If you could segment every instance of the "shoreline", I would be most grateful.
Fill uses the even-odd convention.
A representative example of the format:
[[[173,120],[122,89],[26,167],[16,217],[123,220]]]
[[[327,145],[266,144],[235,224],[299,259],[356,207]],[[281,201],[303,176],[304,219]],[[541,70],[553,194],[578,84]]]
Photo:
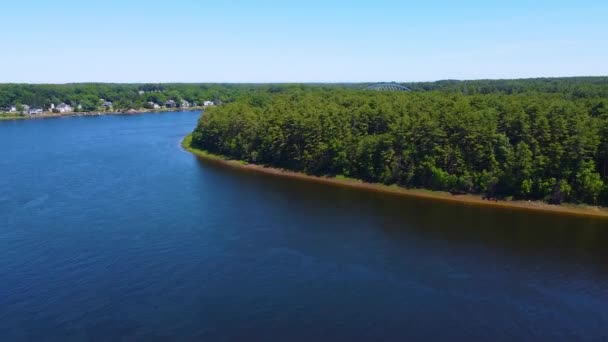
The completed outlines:
[[[100,111],[84,112],[75,112],[59,113],[43,112],[42,114],[32,115],[18,115],[6,117],[0,116],[0,121],[21,120],[39,119],[58,118],[63,117],[86,116],[122,115],[142,114],[153,113],[173,112],[180,111],[200,111],[206,108],[202,106],[196,106],[198,107],[178,108],[147,109],[134,109],[118,111],[114,111],[104,112]]]
[[[608,219],[608,208],[571,204],[553,205],[538,201],[512,201],[500,200],[496,201],[484,200],[481,195],[466,194],[462,195],[453,195],[447,192],[419,189],[408,189],[394,185],[390,186],[374,183],[368,183],[354,179],[334,177],[317,176],[271,167],[243,162],[238,160],[230,159],[191,147],[192,134],[189,134],[179,142],[183,149],[204,160],[221,164],[234,168],[282,177],[309,181],[336,186],[340,186],[363,190],[409,197],[414,198],[421,198],[440,201],[489,207],[551,213],[563,215]]]

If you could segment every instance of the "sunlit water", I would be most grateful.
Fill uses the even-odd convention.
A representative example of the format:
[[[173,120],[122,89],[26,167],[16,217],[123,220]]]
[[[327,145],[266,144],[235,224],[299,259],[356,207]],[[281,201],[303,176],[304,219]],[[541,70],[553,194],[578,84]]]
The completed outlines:
[[[200,113],[174,113],[0,122],[0,341],[140,340],[409,340],[418,339],[517,341],[526,340],[608,340],[608,221],[495,209],[390,196],[239,171],[199,161],[178,146],[182,137],[194,128]]]

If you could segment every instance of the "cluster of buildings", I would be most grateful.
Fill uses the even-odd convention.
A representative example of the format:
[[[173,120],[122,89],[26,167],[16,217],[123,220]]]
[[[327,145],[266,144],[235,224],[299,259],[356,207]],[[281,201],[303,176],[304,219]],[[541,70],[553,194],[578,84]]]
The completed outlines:
[[[21,113],[29,115],[34,115],[43,113],[45,110],[39,107],[31,107],[28,105],[24,105],[16,106],[18,105],[13,105],[7,108],[7,112],[12,113]],[[63,103],[58,104],[60,105],[55,106],[52,102],[47,111],[55,113],[65,113],[72,112],[73,108],[69,104]],[[82,106],[78,105],[78,109],[80,110]]]
[[[173,100],[169,100],[164,103],[165,108],[186,108],[199,106],[196,102],[192,103],[182,99],[179,103]],[[212,101],[204,101],[202,105],[206,107],[209,106],[213,106],[216,104]],[[157,104],[149,102],[149,104],[153,104],[155,109],[158,108],[155,106],[161,107]]]
[[[34,108],[27,105],[14,105],[7,108],[7,112],[11,113],[15,113],[19,112],[24,114],[35,115],[45,112],[44,108]],[[173,100],[169,100],[164,103],[164,108],[188,108],[197,106],[197,102],[191,103],[183,99],[178,102]],[[66,113],[73,112],[74,108],[70,105],[65,103],[61,103],[56,106],[52,102],[46,111],[56,113]],[[104,99],[99,99],[100,105],[105,110],[111,110],[113,107],[113,103]],[[147,102],[147,108],[152,109],[159,109],[163,108],[160,104],[152,102]],[[204,101],[202,106],[213,106],[216,104],[212,101]],[[82,107],[79,103],[75,109],[79,111],[82,110]]]

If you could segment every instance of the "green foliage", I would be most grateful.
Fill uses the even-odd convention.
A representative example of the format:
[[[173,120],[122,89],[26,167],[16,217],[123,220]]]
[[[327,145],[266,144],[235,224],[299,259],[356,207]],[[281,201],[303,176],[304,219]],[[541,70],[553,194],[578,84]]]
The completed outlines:
[[[604,183],[601,178],[598,172],[596,172],[594,163],[591,161],[585,161],[579,169],[575,176],[574,183],[574,188],[576,192],[576,198],[582,201],[590,203],[596,203],[604,187]]]
[[[223,102],[229,102],[246,94],[250,94],[270,89],[271,85],[265,86],[229,84],[116,84],[93,83],[83,83],[79,84],[63,84],[59,85],[45,84],[0,84],[0,110],[18,104],[25,104],[38,108],[48,108],[51,103],[58,104],[64,102],[76,108],[79,103],[82,107],[81,111],[95,111],[100,110],[100,99],[113,102],[113,110],[123,110],[145,108],[145,104],[149,101],[162,105],[169,99],[177,101],[184,99],[190,102],[201,103],[208,100],[219,100]]]
[[[412,92],[381,92],[364,90],[369,84],[106,84],[31,85],[25,84],[0,84],[0,110],[15,105],[21,110],[22,104],[44,108],[63,102],[86,111],[102,110],[100,99],[111,101],[115,110],[146,108],[148,101],[162,105],[168,100],[198,102],[212,100],[223,105],[206,110],[192,136],[194,146],[246,162],[259,163],[319,175],[337,175],[390,185],[458,192],[478,193],[490,197],[544,200],[556,203],[566,201],[608,205],[608,77],[575,77],[519,80],[444,81],[404,84]]]
[[[577,202],[608,205],[608,176],[606,168],[608,161],[608,83],[606,78],[574,78],[501,81],[438,82],[434,84],[407,84],[413,92],[370,92],[351,86],[273,86],[269,88],[253,88],[223,105],[206,111],[193,134],[193,145],[199,148],[236,159],[319,175],[340,175],[372,182],[456,192],[480,193],[490,197],[544,200],[554,203]]]

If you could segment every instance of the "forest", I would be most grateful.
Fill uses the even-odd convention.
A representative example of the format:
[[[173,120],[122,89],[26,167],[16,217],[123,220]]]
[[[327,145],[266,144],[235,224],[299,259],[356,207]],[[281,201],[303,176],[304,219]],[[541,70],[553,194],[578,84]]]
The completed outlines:
[[[608,205],[608,77],[571,77],[510,80],[443,81],[431,82],[398,83],[412,90],[408,92],[380,92],[366,89],[371,83],[327,84],[109,84],[105,83],[51,84],[0,84],[0,110],[22,104],[44,108],[62,102],[81,107],[83,111],[99,111],[101,99],[113,102],[113,110],[145,108],[148,102],[161,104],[168,100],[198,102],[210,100],[224,105],[206,110],[193,134],[193,143],[196,147],[232,158],[316,175],[343,176],[370,182],[463,193],[481,194],[487,197],[542,200],[552,203],[569,202]]]
[[[199,83],[120,84],[106,83],[73,83],[69,84],[0,84],[0,112],[12,106],[24,105],[46,109],[52,104],[66,103],[75,108],[80,104],[82,111],[99,111],[101,99],[113,102],[113,109],[118,111],[132,109],[146,108],[148,102],[156,103],[160,105],[169,100],[179,102],[185,100],[191,103],[201,103],[205,101],[213,101],[217,103],[229,103],[243,97],[311,89],[319,90],[350,89],[354,90],[367,88],[371,83],[267,84],[233,84]],[[512,94],[536,92],[541,93],[559,93],[569,99],[584,98],[608,98],[608,77],[573,77],[571,78],[545,78],[522,80],[488,80],[466,81],[448,80],[433,82],[398,83],[416,92],[436,91],[446,93],[457,93],[465,95],[482,94]]]
[[[293,86],[257,88],[242,92],[223,105],[204,111],[193,134],[192,146],[231,158],[316,175],[341,176],[382,184],[482,195],[487,198],[533,200],[540,200],[555,204],[566,202],[608,206],[608,78],[601,77],[483,81],[443,81],[431,83],[404,83],[412,92],[384,92],[365,90],[362,85],[322,86]]]

